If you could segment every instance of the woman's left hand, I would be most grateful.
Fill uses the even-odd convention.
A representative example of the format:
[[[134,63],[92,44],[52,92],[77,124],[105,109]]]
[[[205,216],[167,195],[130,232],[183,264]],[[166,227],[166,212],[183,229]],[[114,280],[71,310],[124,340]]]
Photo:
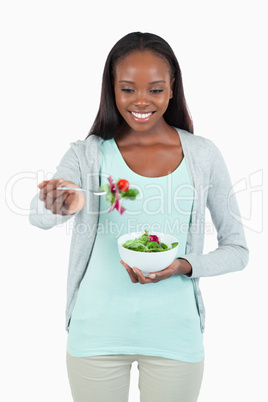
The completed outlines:
[[[132,268],[128,266],[125,262],[121,260],[120,263],[124,266],[127,271],[132,282],[135,283],[145,284],[148,283],[155,283],[168,278],[174,275],[182,274],[191,275],[191,266],[188,261],[181,259],[175,259],[168,267],[160,271],[149,273],[149,277],[145,277],[141,271],[137,267]]]

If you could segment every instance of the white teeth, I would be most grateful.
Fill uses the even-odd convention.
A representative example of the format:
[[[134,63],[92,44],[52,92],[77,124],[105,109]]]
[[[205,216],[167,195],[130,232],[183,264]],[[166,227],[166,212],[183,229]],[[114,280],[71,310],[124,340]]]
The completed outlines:
[[[142,119],[147,118],[153,113],[149,112],[151,113],[146,113],[142,114],[140,113],[130,112],[136,117]]]

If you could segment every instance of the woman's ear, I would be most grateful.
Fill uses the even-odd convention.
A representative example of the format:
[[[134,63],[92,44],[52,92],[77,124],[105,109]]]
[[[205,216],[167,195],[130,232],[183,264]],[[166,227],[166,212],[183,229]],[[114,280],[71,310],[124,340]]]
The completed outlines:
[[[173,91],[175,80],[175,78],[173,78],[171,82],[171,88],[170,99],[173,98]]]

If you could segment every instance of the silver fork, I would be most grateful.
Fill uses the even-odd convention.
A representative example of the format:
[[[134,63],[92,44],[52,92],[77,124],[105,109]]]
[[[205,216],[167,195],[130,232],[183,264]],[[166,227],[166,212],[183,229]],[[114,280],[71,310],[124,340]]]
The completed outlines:
[[[99,191],[99,192],[87,189],[77,188],[70,187],[66,187],[62,186],[64,187],[58,187],[55,189],[60,190],[69,190],[80,191],[92,193],[92,194],[97,195],[99,196],[107,194],[105,193],[107,192],[103,192]]]

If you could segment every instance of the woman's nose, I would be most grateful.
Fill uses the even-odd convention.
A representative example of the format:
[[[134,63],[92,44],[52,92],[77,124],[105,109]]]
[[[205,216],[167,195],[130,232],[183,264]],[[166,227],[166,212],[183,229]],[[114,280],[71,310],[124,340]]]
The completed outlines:
[[[139,107],[140,108],[144,108],[150,105],[150,102],[144,99],[141,99],[137,100],[135,103],[134,101],[135,106]]]
[[[138,93],[136,98],[134,102],[136,106],[143,107],[150,105],[151,102],[150,101],[146,96],[144,93]]]

